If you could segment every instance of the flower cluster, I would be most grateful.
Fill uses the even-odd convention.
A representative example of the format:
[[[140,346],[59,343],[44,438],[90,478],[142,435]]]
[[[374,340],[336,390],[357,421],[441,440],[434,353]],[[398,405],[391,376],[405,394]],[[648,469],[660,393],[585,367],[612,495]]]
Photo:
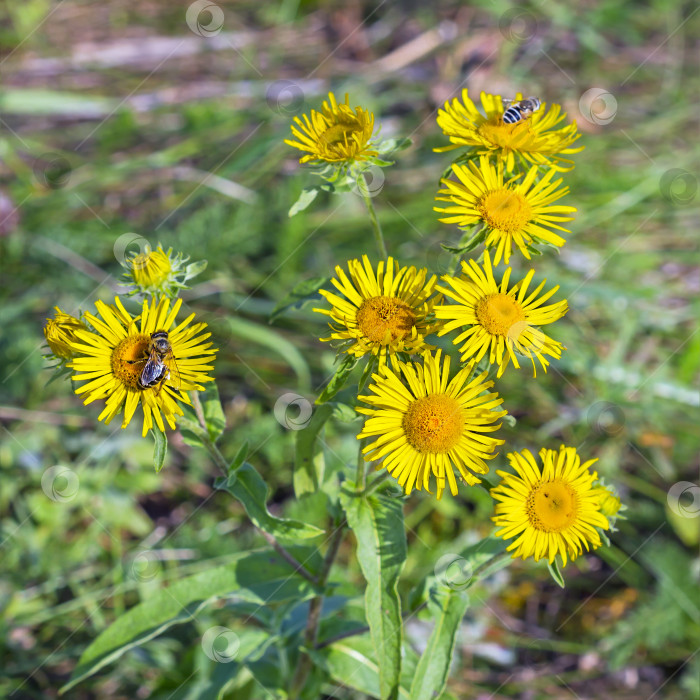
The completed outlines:
[[[535,269],[511,282],[512,268],[496,269],[502,261],[508,266],[515,249],[529,261],[542,245],[561,248],[575,208],[559,202],[569,191],[558,174],[574,167],[566,157],[583,149],[573,145],[580,135],[575,124],[559,126],[564,117],[559,106],[517,96],[509,108],[499,96],[482,94],[480,112],[465,91],[438,113],[438,123],[451,142],[438,152],[466,147],[451,166],[452,177],[443,178],[436,198],[441,222],[457,225],[464,233],[458,245],[447,247],[457,258],[483,244],[484,250],[478,259],[461,260],[460,274],[433,275],[427,270],[402,265],[390,256],[373,266],[367,255],[336,267],[330,288],[317,289],[330,306],[313,309],[329,318],[330,334],[320,340],[332,343],[345,360],[342,372],[364,357],[366,363],[355,409],[367,419],[358,437],[365,460],[387,470],[407,495],[415,490],[458,493],[458,484],[477,485],[489,472],[488,464],[505,440],[495,436],[507,412],[490,376],[499,379],[511,364],[516,370],[525,359],[546,372],[551,360],[560,358],[565,347],[542,330],[567,314],[568,301],[557,297],[558,286],[546,288],[546,280],[535,282]],[[489,487],[495,502],[496,535],[513,542],[507,547],[515,556],[554,559],[558,553],[563,563],[601,545],[621,506],[616,494],[600,483],[590,467],[596,460],[582,461],[575,448],[562,445],[559,452],[542,448],[539,466],[528,449],[506,455],[514,472],[496,471],[502,481]],[[372,117],[363,109],[338,104],[331,94],[330,102],[291,128],[298,140],[287,143],[308,153],[300,160],[346,167],[372,156]],[[438,339],[449,334],[457,356],[452,358]],[[454,376],[449,376],[452,363],[460,363]]]
[[[177,299],[172,303],[176,290],[182,288],[184,280],[178,273],[182,255],[173,256],[160,247],[154,251],[149,250],[129,260],[131,280],[142,293],[150,292],[151,296],[143,300],[136,315],[128,311],[118,296],[111,305],[99,300],[95,303],[97,315],[85,311],[77,318],[62,311],[57,306],[55,316],[47,320],[43,331],[52,356],[58,360],[62,369],[71,370],[71,379],[79,383],[74,392],[82,397],[86,405],[98,400],[104,400],[104,407],[97,419],[109,424],[117,414],[122,414],[122,429],[128,426],[140,405],[143,413],[142,433],[157,429],[164,433],[166,424],[174,430],[177,417],[183,415],[182,404],[189,406],[191,402],[188,392],[204,390],[203,383],[214,381],[209,375],[216,353],[204,323],[192,323],[196,314],[191,314],[181,322],[176,321],[183,300]],[[199,272],[204,267],[198,263]]]

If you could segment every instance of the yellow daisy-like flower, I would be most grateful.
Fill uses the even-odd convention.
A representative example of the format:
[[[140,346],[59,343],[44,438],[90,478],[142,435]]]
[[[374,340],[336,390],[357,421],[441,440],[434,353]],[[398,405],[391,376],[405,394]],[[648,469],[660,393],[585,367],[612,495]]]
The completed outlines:
[[[394,358],[397,352],[420,353],[433,347],[425,342],[426,336],[437,331],[442,324],[429,319],[439,297],[434,296],[437,277],[433,274],[428,280],[426,268],[418,270],[414,267],[402,267],[390,256],[386,262],[380,261],[375,272],[366,254],[361,261],[357,259],[347,262],[350,279],[339,265],[335,267],[336,277],[330,281],[342,296],[326,290],[318,291],[333,307],[329,310],[317,308],[313,310],[330,317],[332,334],[321,341],[341,340],[347,342],[346,352],[358,357],[370,354],[378,356],[380,366],[385,364],[387,356]]]
[[[77,373],[71,378],[85,383],[76,389],[76,394],[85,396],[86,405],[98,399],[106,399],[105,407],[98,419],[108,423],[123,409],[122,429],[130,423],[139,404],[143,407],[143,435],[153,428],[153,420],[162,432],[165,428],[163,418],[174,430],[176,415],[184,415],[178,401],[191,404],[187,391],[204,389],[199,383],[214,381],[207,373],[217,352],[207,340],[211,334],[203,332],[206,327],[205,323],[192,324],[194,313],[174,327],[175,320],[181,305],[179,298],[170,309],[170,299],[143,301],[142,313],[133,319],[117,297],[114,307],[98,301],[96,307],[101,319],[87,312],[84,317],[96,331],[76,330],[77,339],[69,344],[74,356],[69,364]],[[151,373],[144,372],[149,359],[153,337],[157,333],[168,342],[169,350],[156,355],[156,364],[151,366]],[[144,385],[144,374],[150,375]]]
[[[457,329],[461,331],[453,340],[454,345],[461,344],[462,360],[472,366],[478,362],[489,352],[489,364],[499,364],[497,377],[501,377],[510,361],[519,369],[516,352],[532,360],[534,376],[536,376],[536,358],[546,372],[549,362],[544,355],[560,358],[563,346],[535,327],[555,322],[567,312],[568,304],[566,300],[543,306],[545,302],[558,291],[558,285],[541,295],[546,280],[528,295],[528,290],[535,271],[531,269],[524,279],[509,288],[511,268],[506,269],[499,285],[495,280],[488,250],[485,251],[483,268],[474,261],[462,262],[463,275],[459,279],[445,274],[442,278],[450,287],[436,286],[437,290],[458,303],[435,306],[436,318],[447,321],[437,335],[443,335]]]
[[[611,488],[598,483],[593,490],[598,499],[601,513],[608,518],[615,518],[622,505],[620,498],[617,495]]]
[[[353,111],[349,104],[349,95],[345,94],[345,103],[338,103],[333,93],[329,93],[329,102],[324,101],[321,112],[312,109],[309,117],[303,114],[303,121],[297,117],[293,118],[296,125],[291,126],[292,135],[298,140],[285,139],[285,143],[307,153],[300,159],[300,163],[315,161],[339,164],[365,160],[379,153],[371,147],[374,128],[374,115],[358,105]]]
[[[532,556],[537,561],[546,556],[551,564],[558,552],[565,566],[568,556],[572,561],[584,552],[601,546],[601,538],[596,528],[609,529],[608,521],[600,511],[599,495],[593,485],[598,475],[588,469],[597,459],[582,463],[576,448],[562,445],[559,452],[543,448],[539,454],[542,464],[541,469],[528,449],[508,454],[508,459],[516,474],[497,470],[502,482],[489,492],[497,502],[493,521],[500,529],[494,533],[505,540],[517,537],[507,548],[516,557],[526,558]]]
[[[550,229],[568,232],[560,223],[573,220],[567,214],[577,211],[575,207],[552,204],[570,191],[568,187],[560,187],[562,179],[551,182],[556,170],[550,169],[537,183],[538,166],[532,166],[522,182],[517,182],[519,175],[505,182],[502,162],[495,167],[486,156],[481,156],[478,166],[473,160],[466,165],[453,165],[452,169],[459,181],[443,179],[444,188],[439,190],[436,200],[450,203],[448,207],[434,207],[435,211],[446,214],[439,220],[444,223],[455,223],[464,229],[481,223],[486,229],[485,247],[495,250],[494,264],[498,265],[502,257],[508,265],[514,243],[528,260],[532,258],[527,245],[544,241],[560,248],[566,240]]]
[[[169,278],[173,270],[169,255],[165,253],[161,245],[154,251],[147,249],[145,253],[140,253],[126,261],[130,268],[130,274],[135,283],[144,288],[157,288]]]
[[[145,251],[126,258],[124,265],[127,271],[125,277],[131,285],[135,285],[130,294],[138,293],[174,297],[179,289],[187,289],[185,282],[199,274],[206,268],[206,261],[201,261],[185,266],[190,257],[183,257],[182,253],[173,254],[172,247],[165,252],[160,244],[156,250],[152,250],[150,246],[146,246]]]
[[[73,358],[73,351],[70,344],[77,339],[76,334],[77,330],[87,330],[87,327],[77,318],[60,310],[56,305],[54,318],[48,318],[44,330],[45,339],[51,351],[55,357],[65,360]]]
[[[485,381],[486,373],[469,380],[470,369],[463,368],[449,381],[450,359],[447,355],[441,363],[441,350],[434,355],[425,352],[422,364],[397,362],[396,372],[385,366],[371,377],[376,382],[368,387],[373,394],[358,396],[369,408],[357,408],[358,412],[369,416],[358,438],[377,438],[363,449],[366,461],[384,459],[378,469],[386,468],[408,495],[415,488],[428,490],[431,475],[436,478],[438,500],[448,482],[452,495],[457,495],[455,467],[464,482],[471,485],[481,482],[475,474],[486,474],[489,468],[484,461],[495,457],[494,449],[505,442],[487,435],[501,427],[496,422],[506,415],[506,410],[495,410],[503,401],[496,392],[488,393],[494,381]],[[401,381],[402,374],[408,386]]]
[[[564,157],[581,151],[584,147],[573,147],[574,142],[581,137],[575,122],[557,129],[553,128],[566,118],[566,114],[562,114],[560,105],[552,104],[547,111],[545,103],[529,117],[512,124],[503,123],[504,106],[500,96],[481,92],[482,114],[468,95],[468,89],[463,89],[461,102],[457,97],[445,104],[443,109],[438,110],[437,123],[452,142],[450,146],[434,149],[439,152],[448,151],[464,146],[473,147],[478,155],[494,155],[504,161],[507,171],[513,171],[516,158],[537,165],[544,165],[563,172],[574,168],[573,161]],[[514,99],[519,100],[523,97],[519,92]]]

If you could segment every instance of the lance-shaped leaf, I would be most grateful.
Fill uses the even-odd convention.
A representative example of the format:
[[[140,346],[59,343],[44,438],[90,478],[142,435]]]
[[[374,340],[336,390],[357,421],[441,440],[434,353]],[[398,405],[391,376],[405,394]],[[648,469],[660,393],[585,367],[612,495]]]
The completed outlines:
[[[403,505],[400,499],[376,495],[359,497],[348,492],[355,486],[346,481],[346,490],[341,497],[341,502],[345,510],[348,523],[355,535],[357,542],[357,557],[367,584],[365,595],[365,610],[379,671],[380,696],[382,700],[394,700],[398,697],[401,667],[402,622],[400,600],[397,589],[398,580],[406,558],[406,540],[403,515]]]
[[[154,454],[153,459],[155,471],[159,472],[162,468],[164,464],[167,452],[167,437],[165,433],[159,429],[157,425],[155,425],[151,431],[154,439]]]
[[[117,618],[84,652],[68,683],[62,688],[64,692],[129,650],[155,637],[172,626],[187,622],[206,606],[219,597],[230,595],[261,605],[289,600],[301,600],[311,598],[315,593],[312,584],[298,573],[293,567],[274,551],[266,549],[243,554],[231,562],[182,579],[159,591]],[[292,554],[316,572],[321,566],[320,555],[313,549],[307,547],[291,548]]]
[[[327,277],[315,277],[303,281],[294,286],[287,296],[277,304],[271,313],[269,319],[271,323],[290,309],[298,309],[303,307],[306,303],[323,300],[318,291],[329,283],[331,278]]]
[[[277,538],[296,539],[307,539],[321,535],[324,531],[312,525],[291,519],[278,518],[269,513],[266,504],[269,490],[267,485],[254,467],[248,463],[244,463],[241,467],[234,471],[229,476],[216,479],[215,488],[225,490],[242,503],[250,519],[256,526]]]
[[[317,399],[315,403],[319,405],[324,403],[330,400],[341,390],[348,378],[357,363],[357,358],[351,355],[346,355],[340,363],[335,373]]]

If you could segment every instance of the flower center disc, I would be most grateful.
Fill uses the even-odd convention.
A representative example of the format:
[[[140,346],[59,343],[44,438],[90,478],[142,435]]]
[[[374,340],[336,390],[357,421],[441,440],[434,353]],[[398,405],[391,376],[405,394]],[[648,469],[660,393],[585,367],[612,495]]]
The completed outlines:
[[[401,300],[393,297],[381,296],[369,298],[363,301],[357,312],[356,319],[359,329],[370,342],[384,343],[388,332],[390,334],[389,342],[404,338],[410,334],[415,325],[416,317],[411,308]]]
[[[520,303],[511,296],[501,293],[489,295],[479,300],[475,310],[477,318],[482,326],[491,334],[496,335],[507,336],[514,325],[519,324],[519,329],[525,320],[525,313]]]
[[[527,498],[526,507],[528,519],[535,529],[546,532],[558,532],[571,526],[576,520],[578,505],[575,490],[569,485],[560,480],[556,480],[535,486]]]
[[[409,406],[403,420],[403,427],[408,443],[418,451],[422,453],[444,453],[453,448],[458,442],[462,434],[464,425],[464,413],[459,403],[452,397],[442,394],[433,394],[413,401]]]
[[[477,205],[477,209],[490,228],[510,232],[521,231],[530,220],[532,216],[532,209],[524,196],[517,192],[503,188],[484,194],[480,199]]]
[[[113,375],[129,389],[141,389],[138,382],[145,363],[136,361],[146,359],[150,340],[149,336],[140,334],[127,337],[118,343],[113,350],[111,356],[111,366]]]
[[[359,125],[355,119],[344,119],[341,117],[336,117],[337,121],[319,136],[319,140],[321,144],[330,149],[337,145],[344,147],[347,139],[348,146],[354,144],[353,133],[357,131],[361,131]]]

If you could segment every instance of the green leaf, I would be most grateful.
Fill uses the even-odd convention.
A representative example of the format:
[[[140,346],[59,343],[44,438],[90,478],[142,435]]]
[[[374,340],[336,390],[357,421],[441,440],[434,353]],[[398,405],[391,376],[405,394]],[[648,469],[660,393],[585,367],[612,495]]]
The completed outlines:
[[[378,495],[359,497],[344,491],[341,495],[341,502],[345,510],[348,522],[357,540],[357,557],[367,584],[365,595],[365,609],[379,670],[380,696],[382,700],[395,700],[398,696],[401,665],[401,647],[403,630],[400,599],[397,590],[398,579],[406,558],[406,541],[402,500]],[[354,489],[354,484],[346,482],[346,489]]]
[[[191,620],[201,610],[215,599],[233,594],[245,600],[262,605],[284,601],[308,599],[315,594],[314,587],[274,551],[265,549],[244,554],[226,565],[215,567],[175,582],[160,590],[119,617],[90,644],[83,654],[68,683],[61,689],[63,693],[131,649],[144,643],[171,627]],[[300,547],[289,550],[302,561],[311,562],[315,571],[321,566],[320,555],[313,549]]]
[[[292,308],[301,308],[307,303],[323,299],[317,292],[329,283],[331,278],[327,277],[316,277],[305,280],[294,286],[287,296],[275,306],[269,318],[270,323],[274,322],[277,318]]]
[[[373,373],[377,371],[379,362],[377,355],[372,355],[367,360],[358,384],[358,392],[363,392],[370,381]]]
[[[321,460],[315,460],[315,449],[318,436],[326,422],[333,412],[334,404],[328,403],[315,408],[306,427],[301,430],[296,431],[296,452],[293,479],[295,493],[298,499],[304,495],[316,492],[323,481],[323,471],[318,472],[317,467],[323,469],[322,453]]]
[[[413,143],[412,139],[405,137],[407,138],[389,139],[383,140],[376,145],[377,152],[384,155],[396,153],[404,150],[410,147]]]
[[[269,490],[267,485],[254,467],[248,463],[244,464],[228,476],[217,479],[215,483],[215,488],[225,490],[241,502],[252,522],[259,528],[278,538],[307,539],[321,535],[324,531],[312,525],[295,520],[278,518],[269,513],[266,504]]]
[[[212,441],[215,443],[226,427],[226,420],[219,397],[218,390],[215,381],[207,384],[204,392],[200,392],[199,396],[202,407],[208,434]]]
[[[328,403],[333,407],[333,418],[343,423],[350,423],[358,420],[360,416],[354,407],[348,404],[340,402],[332,402]]]
[[[153,462],[156,473],[160,472],[164,464],[167,451],[167,437],[165,433],[160,430],[155,423],[150,431],[154,439],[154,451]]]
[[[207,265],[207,260],[202,260],[191,263],[185,269],[185,273],[184,280],[185,282],[199,275],[206,269]]]
[[[291,218],[307,208],[316,198],[321,189],[320,187],[314,186],[312,187],[304,188],[296,201],[289,210],[288,217]]]
[[[548,569],[550,574],[552,578],[561,588],[565,588],[565,582],[562,574],[559,568],[558,560],[555,556],[554,562],[548,562]]]
[[[344,356],[335,373],[314,403],[319,405],[325,403],[331,399],[341,390],[355,366],[357,362],[357,358],[349,354]]]
[[[410,696],[411,700],[422,700],[439,697],[445,688],[453,656],[456,635],[469,603],[469,597],[466,591],[435,584],[429,592],[428,607],[435,621],[435,625],[418,664],[411,687]]]
[[[245,461],[248,454],[249,449],[249,445],[246,440],[241,446],[230,464],[229,464],[227,473],[230,474],[238,469]]]
[[[441,244],[441,247],[445,250],[455,255],[459,254],[460,255],[471,251],[483,242],[486,237],[486,230],[484,229],[475,233],[470,236],[466,234],[457,246],[450,246],[445,244]]]

